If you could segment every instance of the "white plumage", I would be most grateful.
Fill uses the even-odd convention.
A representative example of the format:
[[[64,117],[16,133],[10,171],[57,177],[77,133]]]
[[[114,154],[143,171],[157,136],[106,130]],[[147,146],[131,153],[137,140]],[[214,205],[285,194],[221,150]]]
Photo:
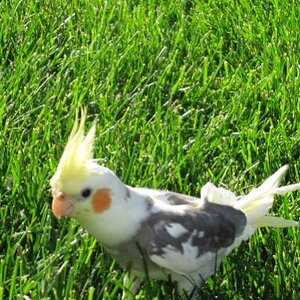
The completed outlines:
[[[207,183],[202,189],[200,198],[193,197],[171,192],[126,186],[113,172],[97,164],[92,158],[93,143],[95,131],[94,125],[86,136],[84,136],[85,112],[79,125],[77,119],[57,170],[51,180],[51,184],[53,196],[52,209],[54,214],[58,217],[66,216],[74,218],[92,234],[119,263],[130,270],[130,276],[125,277],[130,281],[137,277],[142,279],[146,276],[153,279],[168,280],[171,275],[171,279],[178,282],[178,287],[180,292],[192,293],[195,285],[199,285],[214,272],[216,267],[220,264],[223,257],[227,255],[244,240],[248,239],[258,227],[265,226],[283,227],[298,226],[297,222],[276,217],[266,216],[273,203],[274,196],[283,194],[300,189],[300,183],[282,187],[278,187],[280,181],[287,170],[287,166],[283,166],[260,186],[244,196],[237,196],[229,190],[215,187],[212,183]],[[132,293],[137,287],[139,279],[132,287]],[[126,286],[131,285],[126,281]]]

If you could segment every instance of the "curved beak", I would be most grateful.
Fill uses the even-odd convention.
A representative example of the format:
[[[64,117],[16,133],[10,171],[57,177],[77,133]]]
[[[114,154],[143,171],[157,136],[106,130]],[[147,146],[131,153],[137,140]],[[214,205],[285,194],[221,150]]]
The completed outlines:
[[[64,217],[71,217],[74,210],[74,206],[64,193],[56,189],[53,189],[52,192],[53,199],[52,202],[52,211],[55,216],[55,217],[59,218]]]

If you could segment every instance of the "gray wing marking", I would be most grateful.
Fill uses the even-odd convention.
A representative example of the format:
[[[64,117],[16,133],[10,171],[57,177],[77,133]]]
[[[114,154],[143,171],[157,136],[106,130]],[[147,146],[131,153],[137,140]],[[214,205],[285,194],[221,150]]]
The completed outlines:
[[[201,208],[191,208],[185,215],[181,215],[173,213],[160,212],[154,214],[142,224],[140,232],[138,234],[137,239],[149,255],[163,255],[166,249],[170,247],[176,251],[184,252],[183,244],[189,242],[192,247],[196,247],[198,252],[198,257],[208,252],[216,252],[221,248],[229,247],[242,232],[246,224],[246,217],[244,213],[229,206],[206,202]],[[175,236],[170,231],[170,227],[174,224],[179,225],[182,230]]]
[[[163,195],[165,196],[168,203],[172,205],[184,205],[188,204],[199,203],[200,199],[195,197],[184,195],[178,193],[172,192],[167,192]]]

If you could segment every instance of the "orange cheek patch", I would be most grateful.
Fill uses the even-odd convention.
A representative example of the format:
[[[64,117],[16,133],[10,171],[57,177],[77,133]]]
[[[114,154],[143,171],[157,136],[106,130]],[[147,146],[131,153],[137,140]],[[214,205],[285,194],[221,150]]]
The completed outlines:
[[[108,189],[101,189],[97,191],[93,197],[92,202],[92,207],[94,212],[99,213],[100,213],[110,208],[111,202],[110,190]]]

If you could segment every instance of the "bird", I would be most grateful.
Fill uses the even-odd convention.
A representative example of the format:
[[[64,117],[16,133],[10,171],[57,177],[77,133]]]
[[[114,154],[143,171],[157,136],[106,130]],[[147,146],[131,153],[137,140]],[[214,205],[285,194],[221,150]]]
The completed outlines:
[[[59,163],[50,181],[52,196],[52,212],[56,218],[66,217],[74,219],[94,237],[120,266],[127,270],[124,282],[123,298],[130,294],[133,298],[142,281],[147,279],[170,280],[176,283],[179,294],[193,296],[196,288],[201,286],[209,276],[213,274],[223,258],[244,241],[249,239],[259,227],[299,227],[298,222],[267,214],[272,206],[275,195],[282,195],[300,189],[300,183],[279,187],[280,181],[288,169],[287,165],[283,166],[256,188],[252,189],[248,194],[237,196],[231,191],[208,182],[201,189],[200,198],[165,190],[128,186],[111,170],[99,164],[97,159],[93,157],[96,127],[96,120],[85,135],[86,110],[82,109],[80,119],[78,111],[73,126]]]

